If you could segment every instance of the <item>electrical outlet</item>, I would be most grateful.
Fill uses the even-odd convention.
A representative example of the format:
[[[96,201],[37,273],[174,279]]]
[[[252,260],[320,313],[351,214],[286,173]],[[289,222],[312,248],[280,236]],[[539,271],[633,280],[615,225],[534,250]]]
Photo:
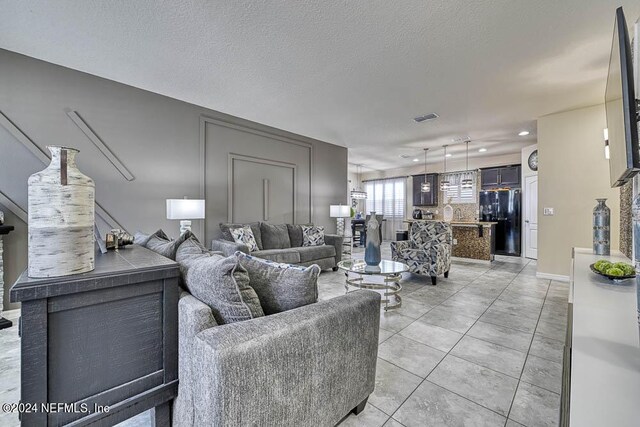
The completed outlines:
[[[543,215],[546,216],[553,216],[554,214],[554,208],[550,207],[545,207],[543,210]]]
[[[453,241],[453,245],[457,245],[458,244],[457,239],[454,238]]]

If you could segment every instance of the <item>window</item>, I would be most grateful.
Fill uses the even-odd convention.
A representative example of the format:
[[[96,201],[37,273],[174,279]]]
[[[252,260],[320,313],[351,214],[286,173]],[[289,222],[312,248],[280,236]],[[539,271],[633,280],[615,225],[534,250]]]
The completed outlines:
[[[365,184],[365,191],[367,192],[366,207],[366,214],[370,214],[374,210],[378,215],[383,214],[386,221],[383,225],[383,239],[394,239],[395,230],[401,228],[405,216],[406,177],[401,178],[396,178],[367,181]]]
[[[465,171],[463,172],[458,172],[441,175],[440,180],[448,180],[450,183],[450,188],[447,190],[443,190],[443,199],[444,203],[476,203],[477,185],[477,173],[474,171]],[[471,179],[473,184],[472,184],[471,188],[462,188],[460,184],[463,179]]]

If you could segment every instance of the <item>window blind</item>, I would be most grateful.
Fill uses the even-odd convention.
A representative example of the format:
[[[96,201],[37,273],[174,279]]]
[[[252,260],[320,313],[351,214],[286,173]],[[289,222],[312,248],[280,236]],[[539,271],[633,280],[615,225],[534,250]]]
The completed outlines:
[[[465,171],[461,172],[455,172],[441,175],[440,180],[449,180],[450,184],[449,189],[443,191],[443,199],[445,203],[475,203],[477,199],[477,175],[476,171]],[[472,184],[471,188],[461,188],[461,182],[465,179],[471,179],[473,184]]]
[[[370,214],[373,210],[378,214],[383,214],[386,221],[383,227],[383,239],[393,239],[395,230],[401,228],[402,222],[405,218],[406,177],[395,178],[367,181],[365,184],[365,191],[367,192],[366,207],[366,214]]]

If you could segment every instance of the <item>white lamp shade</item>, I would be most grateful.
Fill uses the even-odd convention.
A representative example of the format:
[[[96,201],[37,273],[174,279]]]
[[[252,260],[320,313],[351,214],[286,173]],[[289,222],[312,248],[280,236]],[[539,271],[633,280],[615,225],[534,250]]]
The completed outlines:
[[[166,199],[167,219],[173,220],[194,219],[205,219],[205,200],[197,199]]]
[[[351,213],[350,208],[348,205],[330,205],[330,217],[335,218],[346,218],[350,217]]]

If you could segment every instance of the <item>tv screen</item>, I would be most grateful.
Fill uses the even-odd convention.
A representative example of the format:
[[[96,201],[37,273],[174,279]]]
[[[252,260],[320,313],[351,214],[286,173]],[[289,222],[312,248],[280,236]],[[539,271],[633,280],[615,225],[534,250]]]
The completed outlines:
[[[622,8],[617,8],[606,89],[605,100],[606,117],[608,130],[610,157],[610,173],[611,187],[622,186],[640,170],[640,154],[638,142],[635,93],[633,79],[633,71],[631,47],[626,22]]]

